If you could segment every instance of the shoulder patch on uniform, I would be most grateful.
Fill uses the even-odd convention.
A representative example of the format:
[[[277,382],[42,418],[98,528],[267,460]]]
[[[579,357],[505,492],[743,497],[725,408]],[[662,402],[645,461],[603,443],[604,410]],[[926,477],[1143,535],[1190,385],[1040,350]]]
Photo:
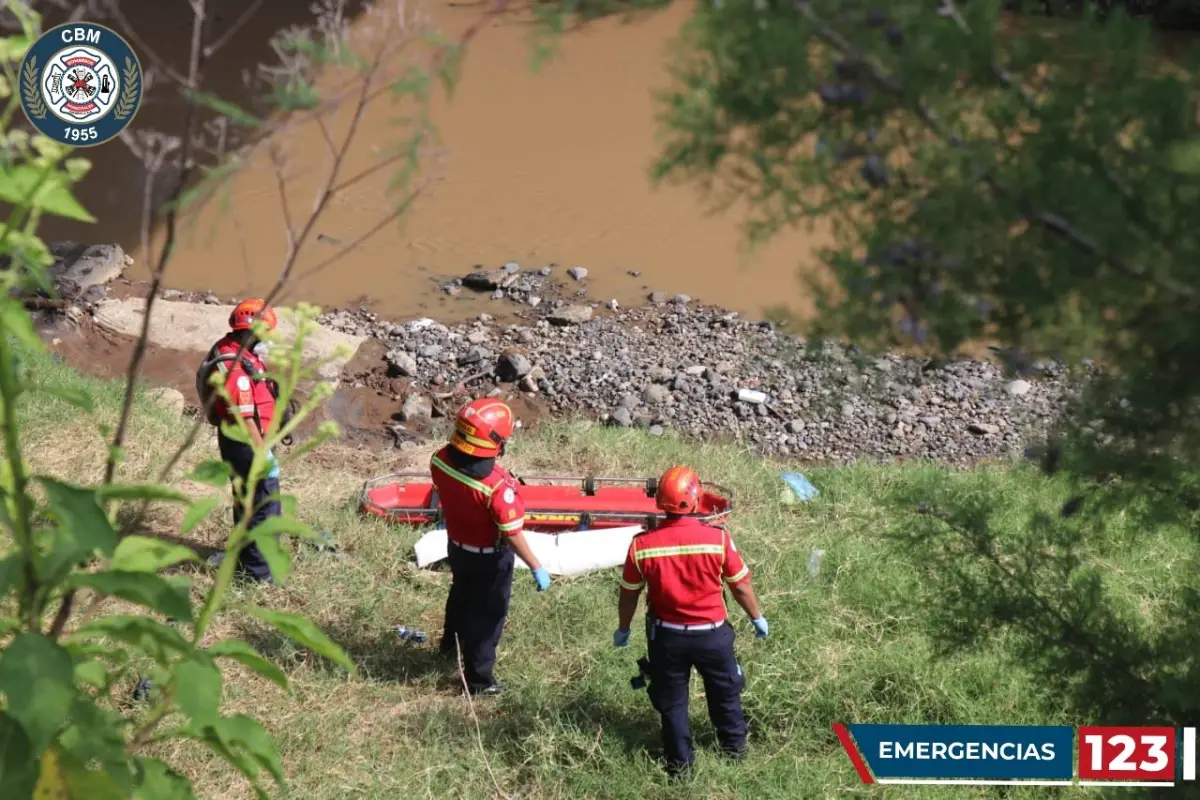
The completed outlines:
[[[505,489],[502,498],[504,502],[510,504],[515,501],[515,491],[510,487]]]
[[[251,384],[250,380],[247,376],[243,375],[238,377],[237,382],[237,388],[242,391],[249,391],[251,388]]]

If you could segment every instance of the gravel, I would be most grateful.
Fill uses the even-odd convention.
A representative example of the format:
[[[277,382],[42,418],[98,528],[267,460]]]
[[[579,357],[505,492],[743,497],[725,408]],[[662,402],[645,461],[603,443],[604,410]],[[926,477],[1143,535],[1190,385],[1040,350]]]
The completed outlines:
[[[552,413],[580,413],[619,427],[641,426],[657,434],[668,429],[705,440],[732,439],[759,453],[838,463],[919,458],[954,465],[969,465],[984,459],[1019,455],[1025,444],[1055,422],[1077,389],[1060,363],[1042,362],[1029,377],[1013,381],[993,362],[962,359],[938,361],[895,354],[877,357],[829,344],[819,347],[724,310],[654,297],[655,305],[595,315],[592,306],[579,304],[524,312],[531,319],[523,325],[499,324],[490,319],[449,326],[425,319],[399,324],[378,320],[373,315],[340,311],[324,315],[321,321],[334,329],[374,335],[386,344],[388,361],[379,368],[411,377],[413,391],[437,393],[467,380],[466,392],[480,397],[496,390],[498,382],[537,401]],[[414,394],[406,401],[403,416],[425,414],[424,398]]]

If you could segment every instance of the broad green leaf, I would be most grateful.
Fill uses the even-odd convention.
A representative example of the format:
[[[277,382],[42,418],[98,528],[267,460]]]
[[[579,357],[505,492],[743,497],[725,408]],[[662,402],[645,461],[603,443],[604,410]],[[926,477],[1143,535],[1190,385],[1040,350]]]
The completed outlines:
[[[197,726],[204,727],[215,723],[218,717],[222,691],[222,674],[211,657],[200,651],[180,661],[174,666],[172,679],[175,701],[178,706]]]
[[[228,464],[220,460],[206,460],[197,465],[186,477],[190,480],[221,488],[227,485],[233,474]]]
[[[38,763],[26,732],[17,719],[4,710],[0,710],[0,795],[9,800],[26,800],[31,797],[38,778]]]
[[[91,770],[69,753],[51,747],[42,756],[39,780],[35,792],[35,800],[60,800],[124,800],[125,795],[120,789],[113,777],[103,771]]]
[[[53,748],[45,750],[40,759],[39,774],[34,794],[35,800],[40,800],[52,798],[58,799],[71,800],[58,752]]]
[[[189,495],[167,486],[152,484],[109,484],[98,488],[97,493],[101,500],[156,500],[172,502],[190,503],[192,499]]]
[[[214,657],[223,657],[233,659],[265,678],[275,683],[284,689],[288,689],[288,679],[281,669],[269,661],[246,642],[239,640],[225,640],[213,644],[205,650]]]
[[[0,304],[0,326],[9,333],[23,345],[36,352],[43,350],[44,346],[33,325],[32,317],[19,302],[6,297]]]
[[[190,506],[185,514],[180,526],[180,534],[185,535],[192,531],[195,527],[209,516],[215,508],[219,506],[222,501],[221,497],[211,496],[199,499]]]
[[[49,561],[73,564],[97,551],[110,557],[117,543],[117,535],[98,502],[94,491],[70,485],[45,476],[39,476],[35,479],[41,484],[47,493],[49,510],[60,523],[61,537],[48,557]]]
[[[114,711],[99,707],[91,697],[81,694],[76,698],[70,713],[70,723],[58,739],[58,745],[81,763],[88,764],[93,762],[106,763],[124,762],[126,758],[126,738],[125,729],[133,723]]]
[[[158,759],[142,758],[137,760],[138,781],[134,796],[135,800],[195,800],[195,795],[189,780],[171,769],[168,765]]]
[[[351,672],[355,672],[355,667],[343,649],[333,641],[311,621],[305,617],[294,613],[264,609],[255,606],[239,605],[239,609],[268,623],[293,640],[344,667]]]
[[[100,689],[106,688],[107,682],[107,666],[102,660],[87,660],[76,664],[74,668],[75,679]]]
[[[285,550],[277,536],[260,534],[261,525],[248,533],[248,539],[256,544],[267,563],[272,576],[279,584],[284,585],[290,577],[292,570],[292,563],[290,554]]]
[[[170,656],[188,652],[193,648],[176,629],[146,616],[126,615],[112,615],[98,618],[84,624],[70,636],[70,640],[77,641],[100,637],[115,639],[135,647],[161,663],[166,661]]]
[[[219,718],[207,731],[210,735],[215,734],[216,738],[232,753],[239,755],[244,754],[250,757],[255,764],[267,770],[282,788],[285,780],[276,745],[271,736],[258,721],[244,714],[236,714]],[[255,777],[257,770],[253,773],[239,766],[250,777]]]
[[[90,223],[97,221],[74,197],[62,178],[56,175],[44,176],[43,169],[25,163],[0,169],[0,200],[15,205],[25,204],[32,195],[32,205],[46,212],[77,221]]]
[[[83,391],[61,386],[38,385],[34,388],[39,392],[50,395],[90,414],[94,412],[94,403],[91,395]]]
[[[194,551],[185,546],[164,540],[140,536],[127,536],[120,541],[109,564],[113,570],[136,572],[155,572],[185,561],[200,561]]]
[[[157,575],[144,572],[114,571],[72,574],[67,582],[70,586],[91,588],[101,593],[115,596],[147,607],[174,619],[192,621],[191,601],[186,591],[180,591],[180,587]]]
[[[8,697],[8,711],[24,728],[34,755],[40,755],[50,743],[54,735],[65,720],[75,696],[73,684],[74,666],[71,656],[66,650],[48,637],[33,633],[24,633],[17,635],[0,656],[0,688]]]
[[[303,538],[313,540],[319,538],[314,530],[307,524],[294,517],[282,516],[277,516],[269,518],[258,525],[250,532],[256,539],[263,536],[275,536],[283,534],[294,535]]]

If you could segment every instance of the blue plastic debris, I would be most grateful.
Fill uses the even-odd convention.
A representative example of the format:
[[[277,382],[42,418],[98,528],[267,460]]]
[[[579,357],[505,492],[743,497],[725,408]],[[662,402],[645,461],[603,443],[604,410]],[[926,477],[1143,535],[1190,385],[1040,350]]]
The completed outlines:
[[[402,625],[393,626],[392,630],[397,634],[402,641],[410,641],[419,644],[424,643],[427,638],[425,632],[418,630],[409,629]]]
[[[790,490],[790,499],[785,502],[801,501],[805,502],[813,499],[820,493],[803,474],[792,472],[786,472],[781,474],[782,479]]]

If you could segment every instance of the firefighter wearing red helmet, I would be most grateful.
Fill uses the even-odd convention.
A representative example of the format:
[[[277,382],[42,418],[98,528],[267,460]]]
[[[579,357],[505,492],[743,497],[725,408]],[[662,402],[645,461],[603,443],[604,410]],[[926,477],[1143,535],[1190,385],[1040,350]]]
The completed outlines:
[[[460,650],[468,689],[472,694],[497,695],[505,686],[493,676],[497,648],[508,613],[516,554],[531,568],[539,592],[548,589],[551,578],[531,550],[523,534],[525,511],[516,479],[496,463],[514,431],[513,411],[499,399],[485,398],[468,403],[458,413],[449,443],[431,458],[431,477],[441,502],[449,542],[448,557],[453,578],[445,610],[444,631],[440,646],[442,655],[453,658]]]
[[[219,452],[234,474],[231,480],[247,481],[256,448],[264,445],[264,436],[276,414],[275,397],[266,378],[266,365],[257,347],[260,343],[254,331],[254,322],[261,321],[270,331],[277,327],[276,313],[262,298],[248,298],[237,304],[229,316],[230,331],[213,345],[197,373],[197,387],[202,405],[206,406],[208,421],[217,427]],[[255,485],[253,501],[254,510],[247,526],[250,531],[270,518],[281,515],[279,466],[271,452],[269,473]],[[272,582],[272,576],[266,560],[255,543],[250,542],[238,554],[238,576],[255,582]],[[239,416],[246,420],[251,445],[230,438],[219,428],[222,423],[232,421]],[[224,387],[233,404],[228,404],[219,395],[212,397],[208,379],[214,369],[223,373]],[[234,483],[234,525],[240,523],[244,510],[244,499],[236,495],[238,483]]]
[[[659,478],[655,504],[668,516],[659,527],[635,536],[624,563],[614,646],[626,647],[641,591],[648,590],[646,626],[649,667],[648,691],[652,704],[661,716],[664,757],[668,772],[676,777],[689,773],[694,757],[688,718],[689,685],[692,667],[698,671],[704,684],[710,718],[716,729],[721,749],[729,756],[740,760],[746,749],[747,727],[741,703],[744,675],[734,653],[734,631],[727,618],[723,586],[728,586],[733,597],[750,617],[758,638],[766,638],[768,629],[750,580],[750,572],[726,529],[701,522],[695,515],[703,488],[699,477],[690,467],[674,466]]]

